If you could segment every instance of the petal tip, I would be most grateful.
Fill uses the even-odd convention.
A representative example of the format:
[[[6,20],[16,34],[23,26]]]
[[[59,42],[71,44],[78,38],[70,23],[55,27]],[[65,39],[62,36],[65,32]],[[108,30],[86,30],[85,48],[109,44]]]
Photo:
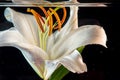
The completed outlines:
[[[106,44],[107,40],[107,36],[105,31],[103,27],[99,26],[97,27],[99,27],[98,32],[98,36],[97,41],[98,39],[98,44],[101,43],[99,44],[107,48]]]
[[[5,9],[4,14],[5,18],[9,21],[12,22],[12,10],[11,12],[12,9],[8,7],[8,8]]]

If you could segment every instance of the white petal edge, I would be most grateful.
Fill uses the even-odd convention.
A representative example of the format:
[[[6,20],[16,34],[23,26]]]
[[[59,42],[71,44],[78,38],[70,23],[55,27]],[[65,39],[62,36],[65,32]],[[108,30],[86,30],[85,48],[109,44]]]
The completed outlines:
[[[0,44],[7,43],[14,43],[19,42],[24,43],[28,43],[28,41],[24,39],[24,37],[20,34],[18,30],[13,27],[9,29],[4,31],[0,31]],[[2,45],[1,44],[1,46],[2,46]],[[4,46],[4,45],[3,44],[3,46]]]
[[[70,55],[66,56],[59,61],[59,62],[64,66],[70,71],[74,73],[80,73],[87,72],[87,67],[85,63],[83,62],[81,54],[76,50],[74,50]]]
[[[0,43],[0,46],[11,46],[16,48],[20,50],[22,54],[25,58],[27,61],[35,71],[41,78],[43,78],[44,68],[45,63],[44,65],[45,59],[49,58],[45,56],[44,53],[46,54],[43,50],[39,48],[39,49],[34,46],[32,46],[22,43],[24,44],[20,43]]]
[[[82,60],[82,58],[80,54],[77,50],[76,50],[71,53],[71,54],[64,57],[60,59],[52,60],[46,60],[45,63],[45,69],[44,76],[45,80],[47,80],[57,68],[61,65],[62,65],[70,71],[72,71],[74,73],[82,73],[87,71],[87,66],[86,65]]]
[[[61,58],[60,57],[60,56],[63,57],[61,56],[67,55],[77,48],[81,46],[84,46],[90,44],[98,44],[102,45],[106,47],[106,43],[107,39],[106,34],[104,30],[101,26],[95,25],[85,25],[83,26],[82,26],[77,29],[72,30],[69,34],[62,39],[58,40],[60,41],[56,43],[52,48],[50,54],[51,59]]]
[[[26,14],[21,13],[14,10],[10,8],[6,8],[4,12],[4,16],[5,16],[7,20],[13,23],[14,27],[16,27],[16,28],[24,37],[25,38],[32,44],[38,45],[39,44],[38,41],[39,43],[38,32],[38,26],[36,20],[35,21],[34,16]]]
[[[5,46],[10,46],[15,47],[20,50],[25,58],[32,67],[36,72],[36,74],[37,72],[39,76],[43,78],[44,66],[44,60],[48,59],[47,53],[45,52],[40,48],[34,45],[32,45],[28,43],[27,42],[18,31],[14,28],[11,28],[5,31],[1,31],[0,34],[0,47]]]

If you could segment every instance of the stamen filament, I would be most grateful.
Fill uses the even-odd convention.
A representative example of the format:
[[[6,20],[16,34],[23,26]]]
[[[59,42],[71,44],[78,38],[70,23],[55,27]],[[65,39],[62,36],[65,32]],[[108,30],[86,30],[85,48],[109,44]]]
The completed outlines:
[[[57,7],[53,10],[56,11],[60,9],[60,7]],[[53,29],[57,24],[57,22],[55,22],[53,26]],[[51,14],[51,17],[54,13],[53,11]],[[48,17],[49,17],[49,16],[48,15]]]
[[[58,28],[59,32],[61,28],[61,23],[60,18],[56,12],[57,11],[54,11],[51,7],[50,9],[53,13],[58,23]]]
[[[45,37],[44,33],[40,34],[42,35],[42,49],[45,50],[45,44],[46,40],[45,42]]]
[[[48,33],[48,29],[44,34],[44,48],[45,52],[47,48],[46,45],[47,47],[47,43]]]
[[[35,10],[29,8],[28,7],[27,12],[31,12],[35,17],[35,18],[38,23],[39,27],[44,34],[44,30],[42,26],[41,20],[44,21],[42,18]]]
[[[62,25],[65,21],[67,14],[66,9],[67,8],[63,7],[63,15],[64,13],[62,20],[61,19],[61,23]]]
[[[48,15],[46,10],[44,10],[46,9],[41,6],[38,7],[44,12],[44,13],[47,19]]]
[[[49,37],[52,33],[53,27],[54,27],[53,23],[53,19],[52,16],[54,13],[54,12],[55,12],[59,9],[61,8],[58,8],[58,7],[54,9],[54,11],[53,13],[53,10],[51,14],[49,10],[48,11],[44,10],[46,9],[41,6],[38,7],[44,12],[44,13],[47,19],[49,19],[48,22],[49,28],[50,26],[49,33]],[[62,23],[64,20],[63,18]],[[56,22],[55,25],[57,25]]]
[[[39,33],[39,37],[40,41],[39,39],[40,43],[40,48],[42,48],[42,39],[41,35],[42,37],[41,33],[42,34],[38,29]]]
[[[50,26],[49,31],[49,37],[52,33],[53,27],[53,20],[52,15],[51,15],[49,10],[47,11],[49,15],[50,20],[49,18],[49,26],[50,24],[49,28]]]
[[[67,15],[66,9],[67,8],[63,7],[63,15],[64,13],[62,20],[61,21],[61,25],[64,23]],[[59,28],[58,27],[58,26],[54,28],[55,29]],[[58,24],[53,25],[56,26]]]

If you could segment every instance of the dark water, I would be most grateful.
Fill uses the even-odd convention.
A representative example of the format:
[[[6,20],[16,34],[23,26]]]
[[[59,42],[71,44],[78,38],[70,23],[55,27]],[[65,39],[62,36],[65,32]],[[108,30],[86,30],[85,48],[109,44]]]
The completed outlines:
[[[89,8],[79,8],[79,25],[90,24],[97,24],[101,25],[105,29],[108,39],[107,44],[108,48],[107,49],[99,45],[90,45],[86,46],[82,53],[83,59],[86,64],[87,64],[88,68],[88,72],[81,74],[76,74],[70,73],[66,76],[65,76],[63,80],[120,80],[119,75],[119,58],[118,54],[120,53],[120,38],[119,40],[120,34],[120,29],[119,31],[120,25],[120,20],[119,22],[120,17],[119,6],[115,7],[114,7],[111,5],[110,7],[102,8]],[[1,47],[0,50],[0,80],[40,80],[40,79],[32,69],[26,61],[19,50],[15,48],[11,47]],[[0,7],[0,30],[4,30],[9,28],[12,24],[6,21],[3,15],[3,14],[5,7]]]

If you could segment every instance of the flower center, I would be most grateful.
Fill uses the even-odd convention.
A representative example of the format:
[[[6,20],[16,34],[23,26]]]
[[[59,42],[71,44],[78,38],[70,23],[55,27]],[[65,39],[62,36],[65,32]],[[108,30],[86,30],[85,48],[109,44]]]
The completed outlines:
[[[31,12],[34,16],[38,24],[39,28],[42,32],[43,34],[45,31],[44,27],[49,27],[49,37],[52,33],[54,28],[55,29],[58,29],[60,32],[61,27],[64,22],[66,18],[66,8],[65,7],[61,8],[63,9],[63,17],[61,21],[60,18],[60,17],[57,12],[60,8],[58,7],[54,9],[50,8],[48,8],[50,9],[46,11],[46,9],[44,7],[40,6],[39,7],[43,12],[45,15],[45,19],[37,12],[33,9],[28,8],[27,11],[27,12]],[[53,14],[56,20],[55,24],[54,22],[53,24]],[[45,23],[46,21],[47,23],[48,24]]]
[[[38,12],[33,9],[28,8],[27,11],[27,12],[31,12],[35,18],[37,22],[39,27],[37,28],[39,28],[38,33],[39,31],[39,36],[40,40],[39,38],[40,43],[39,41],[39,46],[44,50],[46,51],[46,47],[48,35],[49,37],[53,32],[53,30],[58,29],[56,30],[60,31],[62,26],[65,21],[67,13],[66,12],[66,8],[64,7],[60,8],[60,7],[53,8],[55,9],[49,8],[47,11],[44,7],[40,6],[37,8],[41,9],[45,16],[45,18],[42,17]],[[63,9],[63,16],[61,20],[60,19],[60,15],[56,12],[60,9]]]

